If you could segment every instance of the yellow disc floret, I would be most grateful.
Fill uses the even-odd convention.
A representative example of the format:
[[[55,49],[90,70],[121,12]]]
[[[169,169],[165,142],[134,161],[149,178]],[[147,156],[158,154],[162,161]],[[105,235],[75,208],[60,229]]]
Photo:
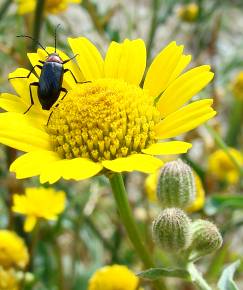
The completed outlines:
[[[51,137],[54,149],[63,158],[71,159],[77,157],[89,158],[94,161],[111,160],[140,152],[149,145],[155,143],[155,139],[154,126],[159,122],[160,118],[159,113],[153,104],[153,98],[140,88],[120,80],[100,79],[86,84],[79,85],[67,95],[53,111],[47,129]]]

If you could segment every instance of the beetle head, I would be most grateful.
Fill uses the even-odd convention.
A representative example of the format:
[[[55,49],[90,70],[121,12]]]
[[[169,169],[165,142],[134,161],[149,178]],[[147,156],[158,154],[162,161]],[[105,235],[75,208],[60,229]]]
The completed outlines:
[[[63,61],[59,55],[58,53],[51,53],[47,58],[46,62],[52,62],[61,63],[62,65]]]

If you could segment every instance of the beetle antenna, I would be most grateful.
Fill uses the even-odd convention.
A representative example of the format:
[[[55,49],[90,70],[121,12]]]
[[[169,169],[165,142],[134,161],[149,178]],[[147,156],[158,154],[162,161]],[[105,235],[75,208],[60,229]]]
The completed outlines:
[[[55,29],[55,52],[56,54],[56,50],[57,38],[57,30],[60,25],[61,24],[58,24]]]
[[[28,38],[37,43],[48,55],[49,57],[49,54],[39,41],[30,36],[26,35],[18,35],[15,37],[23,37]]]

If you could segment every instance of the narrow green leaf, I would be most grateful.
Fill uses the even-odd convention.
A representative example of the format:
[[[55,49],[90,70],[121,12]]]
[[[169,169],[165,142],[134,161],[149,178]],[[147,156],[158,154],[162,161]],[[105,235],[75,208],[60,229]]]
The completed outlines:
[[[188,280],[190,279],[190,275],[188,271],[183,269],[181,269],[175,268],[177,269],[169,268],[153,268],[146,270],[139,273],[136,275],[144,279],[152,280],[156,280],[162,277],[176,277]]]
[[[235,194],[236,195],[216,195],[212,196],[209,198],[208,199],[205,206],[205,212],[209,215],[213,215],[223,210],[228,209],[234,210],[235,209],[243,209],[243,196]]]
[[[217,285],[220,290],[240,290],[237,286],[235,282],[233,281],[233,277],[235,273],[235,272],[240,265],[240,260],[237,260],[237,261],[231,264],[223,270],[221,276]]]

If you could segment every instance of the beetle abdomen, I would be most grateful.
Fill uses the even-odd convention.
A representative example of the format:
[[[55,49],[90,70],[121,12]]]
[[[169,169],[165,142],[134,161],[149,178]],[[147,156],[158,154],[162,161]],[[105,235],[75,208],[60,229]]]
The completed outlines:
[[[63,65],[59,63],[55,62],[46,62],[43,66],[39,80],[38,95],[41,104],[43,109],[48,111],[57,100],[60,94],[61,86],[62,88],[63,74]]]

